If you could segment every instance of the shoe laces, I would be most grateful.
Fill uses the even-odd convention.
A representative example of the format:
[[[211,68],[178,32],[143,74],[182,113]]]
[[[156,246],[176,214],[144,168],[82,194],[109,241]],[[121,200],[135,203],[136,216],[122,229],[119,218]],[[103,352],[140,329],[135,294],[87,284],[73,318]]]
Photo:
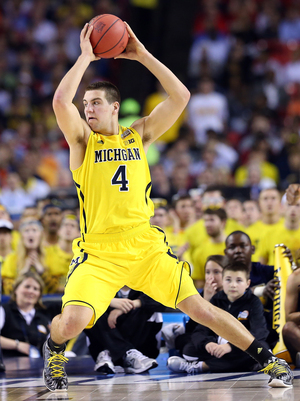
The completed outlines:
[[[101,352],[100,353],[97,359],[100,359],[111,360],[110,352],[107,350],[105,350]]]
[[[195,371],[198,367],[198,362],[196,361],[192,362],[186,362],[187,365],[186,368],[187,373],[194,373]]]
[[[67,358],[62,354],[57,354],[52,353],[52,354],[48,359],[48,366],[51,370],[52,376],[57,378],[58,377],[64,377],[65,375],[64,368],[63,364],[68,362],[68,358]]]
[[[276,361],[270,363],[264,368],[259,371],[259,372],[263,372],[267,374],[271,374],[270,373],[275,376],[278,376],[282,374],[288,374],[287,369],[285,365],[276,360]]]
[[[127,356],[130,357],[135,358],[139,360],[144,360],[149,358],[147,357],[140,352],[140,351],[133,349],[128,351],[127,352]]]

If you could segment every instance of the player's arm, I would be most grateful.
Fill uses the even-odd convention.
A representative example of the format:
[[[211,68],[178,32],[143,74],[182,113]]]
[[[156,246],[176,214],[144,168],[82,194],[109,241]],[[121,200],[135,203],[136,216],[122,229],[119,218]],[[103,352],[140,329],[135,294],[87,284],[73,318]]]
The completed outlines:
[[[299,285],[300,287],[300,269],[296,269],[288,278],[286,288],[285,309],[286,321],[291,321],[300,326],[300,311],[298,311]]]
[[[89,38],[91,34],[93,27],[89,27],[87,23],[82,30],[80,36],[81,55],[78,58],[74,65],[63,78],[55,92],[53,100],[53,108],[56,116],[57,122],[65,137],[70,147],[75,146],[83,141],[90,132],[88,125],[81,117],[79,111],[73,103],[73,99],[84,74],[91,61],[99,59],[93,53],[91,44]]]
[[[146,148],[154,141],[169,129],[179,117],[189,101],[190,93],[180,80],[164,65],[145,49],[143,45],[137,38],[129,26],[127,25],[128,32],[130,37],[125,52],[115,58],[124,58],[138,61],[146,67],[160,82],[168,96],[164,101],[157,105],[150,115],[136,121],[132,125],[141,136],[145,147]]]

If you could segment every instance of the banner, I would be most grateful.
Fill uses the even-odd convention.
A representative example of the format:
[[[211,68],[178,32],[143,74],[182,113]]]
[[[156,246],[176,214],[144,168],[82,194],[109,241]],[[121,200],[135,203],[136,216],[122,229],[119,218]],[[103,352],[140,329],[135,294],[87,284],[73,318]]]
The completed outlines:
[[[280,287],[275,290],[273,305],[273,327],[279,335],[279,340],[274,349],[273,350],[274,355],[285,360],[290,363],[292,362],[291,358],[282,338],[282,329],[286,322],[285,313],[285,306],[286,288],[287,280],[288,276],[292,273],[292,270],[289,259],[283,255],[285,248],[282,244],[276,244],[275,248],[274,279],[276,279],[279,283]]]

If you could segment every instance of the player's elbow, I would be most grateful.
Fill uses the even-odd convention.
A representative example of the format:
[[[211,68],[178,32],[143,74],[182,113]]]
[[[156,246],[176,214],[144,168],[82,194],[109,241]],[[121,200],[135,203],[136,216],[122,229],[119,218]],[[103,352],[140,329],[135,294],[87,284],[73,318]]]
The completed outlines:
[[[58,90],[54,93],[52,104],[54,110],[56,110],[64,106],[66,103],[64,96],[62,91]]]
[[[185,106],[187,105],[190,99],[191,94],[189,90],[184,86],[182,89],[181,94],[181,98],[184,105]]]

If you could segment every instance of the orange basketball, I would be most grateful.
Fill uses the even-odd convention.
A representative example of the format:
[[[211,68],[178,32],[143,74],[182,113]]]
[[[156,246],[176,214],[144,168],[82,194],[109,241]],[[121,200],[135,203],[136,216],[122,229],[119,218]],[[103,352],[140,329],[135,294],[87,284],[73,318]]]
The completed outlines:
[[[93,30],[90,37],[90,41],[92,45],[94,54],[99,57],[104,58],[112,58],[117,56],[123,52],[127,45],[128,41],[128,34],[125,23],[121,19],[114,15],[110,14],[103,14],[95,17],[89,22],[89,25],[93,25]]]

